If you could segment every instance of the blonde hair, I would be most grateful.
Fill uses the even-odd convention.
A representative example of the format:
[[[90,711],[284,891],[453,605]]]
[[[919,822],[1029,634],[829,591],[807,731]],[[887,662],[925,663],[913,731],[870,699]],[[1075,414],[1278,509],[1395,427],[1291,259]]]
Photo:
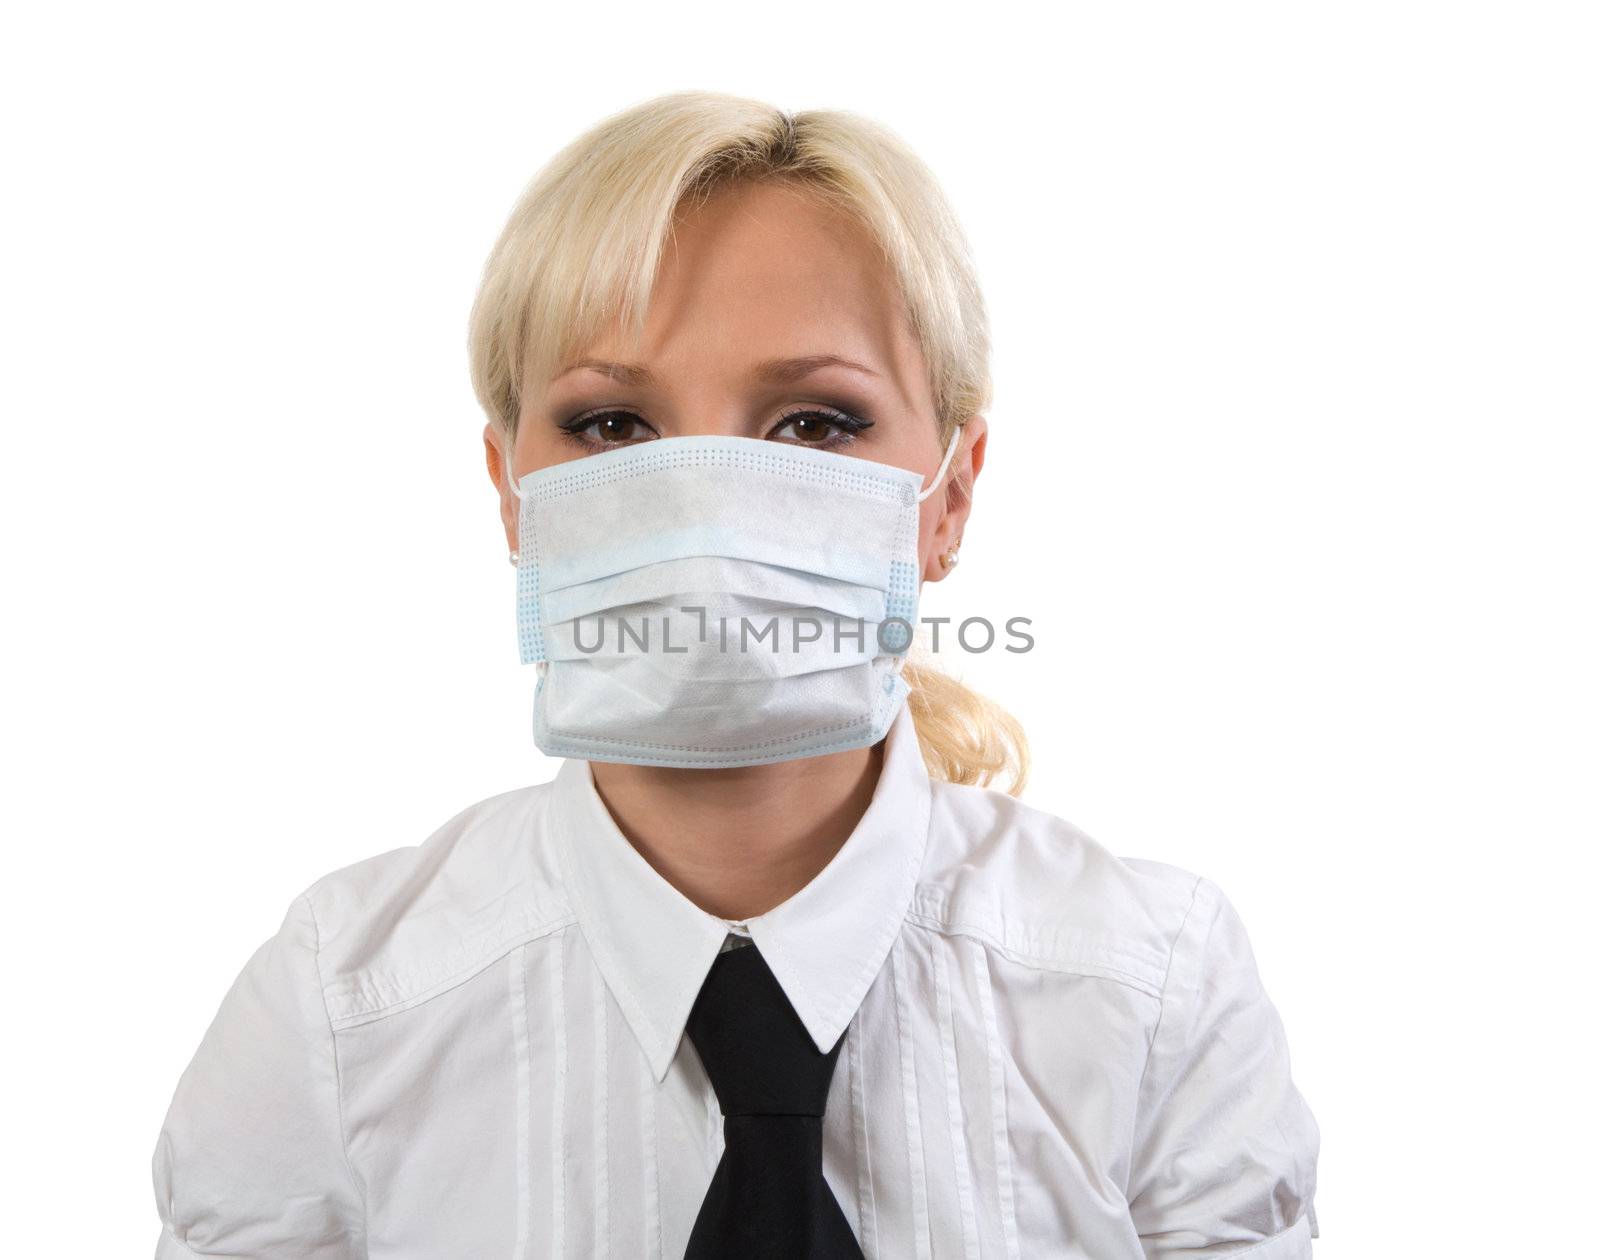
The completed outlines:
[[[815,110],[789,114],[759,100],[694,90],[657,97],[605,119],[562,149],[526,186],[488,259],[469,323],[471,379],[481,405],[510,445],[516,434],[523,382],[547,379],[615,324],[639,339],[662,257],[677,217],[730,184],[781,179],[802,187],[857,220],[881,249],[904,295],[911,327],[926,360],[941,443],[991,400],[988,320],[966,240],[932,173],[892,131],[848,112]],[[929,773],[954,783],[986,785],[1008,771],[1008,791],[1020,793],[1027,771],[1027,743],[1015,718],[926,662],[906,663],[910,703]]]

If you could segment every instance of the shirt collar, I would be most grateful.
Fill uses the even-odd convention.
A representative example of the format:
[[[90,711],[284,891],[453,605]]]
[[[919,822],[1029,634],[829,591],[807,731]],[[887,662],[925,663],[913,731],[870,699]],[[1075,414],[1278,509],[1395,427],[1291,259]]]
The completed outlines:
[[[887,734],[880,775],[868,807],[854,831],[824,869],[809,884],[772,910],[744,923],[820,1052],[836,1044],[883,964],[907,912],[926,849],[932,793],[908,707],[902,709]],[[552,783],[551,818],[555,849],[569,900],[593,957],[643,1051],[656,1082],[662,1081],[675,1055],[693,1002],[729,930],[727,921],[700,909],[656,872],[621,833],[596,792],[587,760],[568,760]]]

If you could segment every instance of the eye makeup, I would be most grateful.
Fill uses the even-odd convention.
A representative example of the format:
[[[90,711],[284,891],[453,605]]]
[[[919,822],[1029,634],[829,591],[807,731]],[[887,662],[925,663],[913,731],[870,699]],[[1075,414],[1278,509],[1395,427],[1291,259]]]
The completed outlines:
[[[832,405],[807,403],[784,410],[765,435],[765,439],[828,449],[843,449],[875,424],[870,419]],[[585,450],[600,450],[651,440],[662,435],[631,407],[612,406],[589,409],[556,424],[564,438]]]

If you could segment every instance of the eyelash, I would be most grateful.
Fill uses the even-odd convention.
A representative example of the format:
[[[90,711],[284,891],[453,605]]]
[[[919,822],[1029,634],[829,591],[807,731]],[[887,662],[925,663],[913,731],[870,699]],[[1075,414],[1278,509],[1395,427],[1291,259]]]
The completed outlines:
[[[861,432],[873,426],[873,421],[833,407],[804,406],[783,414],[773,432],[780,430],[798,420],[813,417],[823,420],[834,427],[834,432],[820,441],[806,441],[799,439],[773,439],[787,441],[791,444],[831,449],[849,445]],[[625,446],[649,439],[641,438],[610,442],[600,440],[590,433],[598,423],[614,417],[626,417],[648,428],[646,422],[635,413],[625,408],[614,407],[582,413],[571,419],[557,423],[566,438],[583,447],[593,449]]]

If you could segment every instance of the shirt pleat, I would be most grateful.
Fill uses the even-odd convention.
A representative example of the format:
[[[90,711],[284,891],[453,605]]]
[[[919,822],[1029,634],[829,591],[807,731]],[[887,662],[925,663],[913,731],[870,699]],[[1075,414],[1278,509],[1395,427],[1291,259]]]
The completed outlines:
[[[643,1054],[636,1053],[637,1079],[641,1102],[639,1110],[641,1147],[641,1193],[643,1212],[643,1237],[646,1260],[660,1260],[665,1245],[662,1235],[660,1172],[657,1143],[657,1088]]]
[[[914,1233],[918,1260],[932,1260],[931,1226],[928,1204],[928,1188],[914,1048],[912,1020],[902,936],[895,941],[891,953],[896,1009],[896,1033],[900,1058],[902,1105],[907,1144]]]
[[[979,1253],[971,1174],[961,1099],[954,1020],[945,954],[947,942],[939,940],[932,943],[931,953],[935,983],[941,1057],[945,1079],[945,1090],[953,1170],[960,1213],[963,1254],[966,1260],[978,1260]]]
[[[515,1260],[527,1260],[531,1222],[530,1187],[530,1057],[528,1035],[526,980],[527,946],[523,944],[507,956],[507,979],[515,1062],[516,1107],[514,1112],[516,1161],[515,1170],[516,1189],[515,1206],[516,1217],[514,1253]]]
[[[868,1133],[866,1089],[863,1040],[867,1034],[865,1014],[867,1008],[864,1003],[854,1018],[846,1040],[847,1066],[850,1079],[850,1106],[857,1171],[857,1200],[858,1240],[868,1260],[873,1260],[878,1255],[876,1208],[873,1191],[872,1168]]]
[[[968,942],[976,985],[983,1034],[987,1077],[990,1098],[989,1111],[994,1158],[995,1198],[998,1205],[1007,1260],[1020,1260],[1010,1149],[1002,1040],[998,1026],[987,952],[975,942]]]
[[[555,936],[547,955],[547,981],[550,992],[550,1006],[552,1058],[552,1115],[551,1119],[552,1197],[550,1255],[558,1260],[566,1256],[565,1222],[566,1176],[570,1161],[566,1129],[565,1098],[568,1069],[565,977],[568,931]]]
[[[596,1260],[608,1260],[611,1254],[610,1204],[612,1193],[610,1160],[609,1057],[608,993],[599,969],[591,967],[592,1034],[594,1039],[591,1056],[593,1109],[591,1118],[594,1150],[593,1213]]]

